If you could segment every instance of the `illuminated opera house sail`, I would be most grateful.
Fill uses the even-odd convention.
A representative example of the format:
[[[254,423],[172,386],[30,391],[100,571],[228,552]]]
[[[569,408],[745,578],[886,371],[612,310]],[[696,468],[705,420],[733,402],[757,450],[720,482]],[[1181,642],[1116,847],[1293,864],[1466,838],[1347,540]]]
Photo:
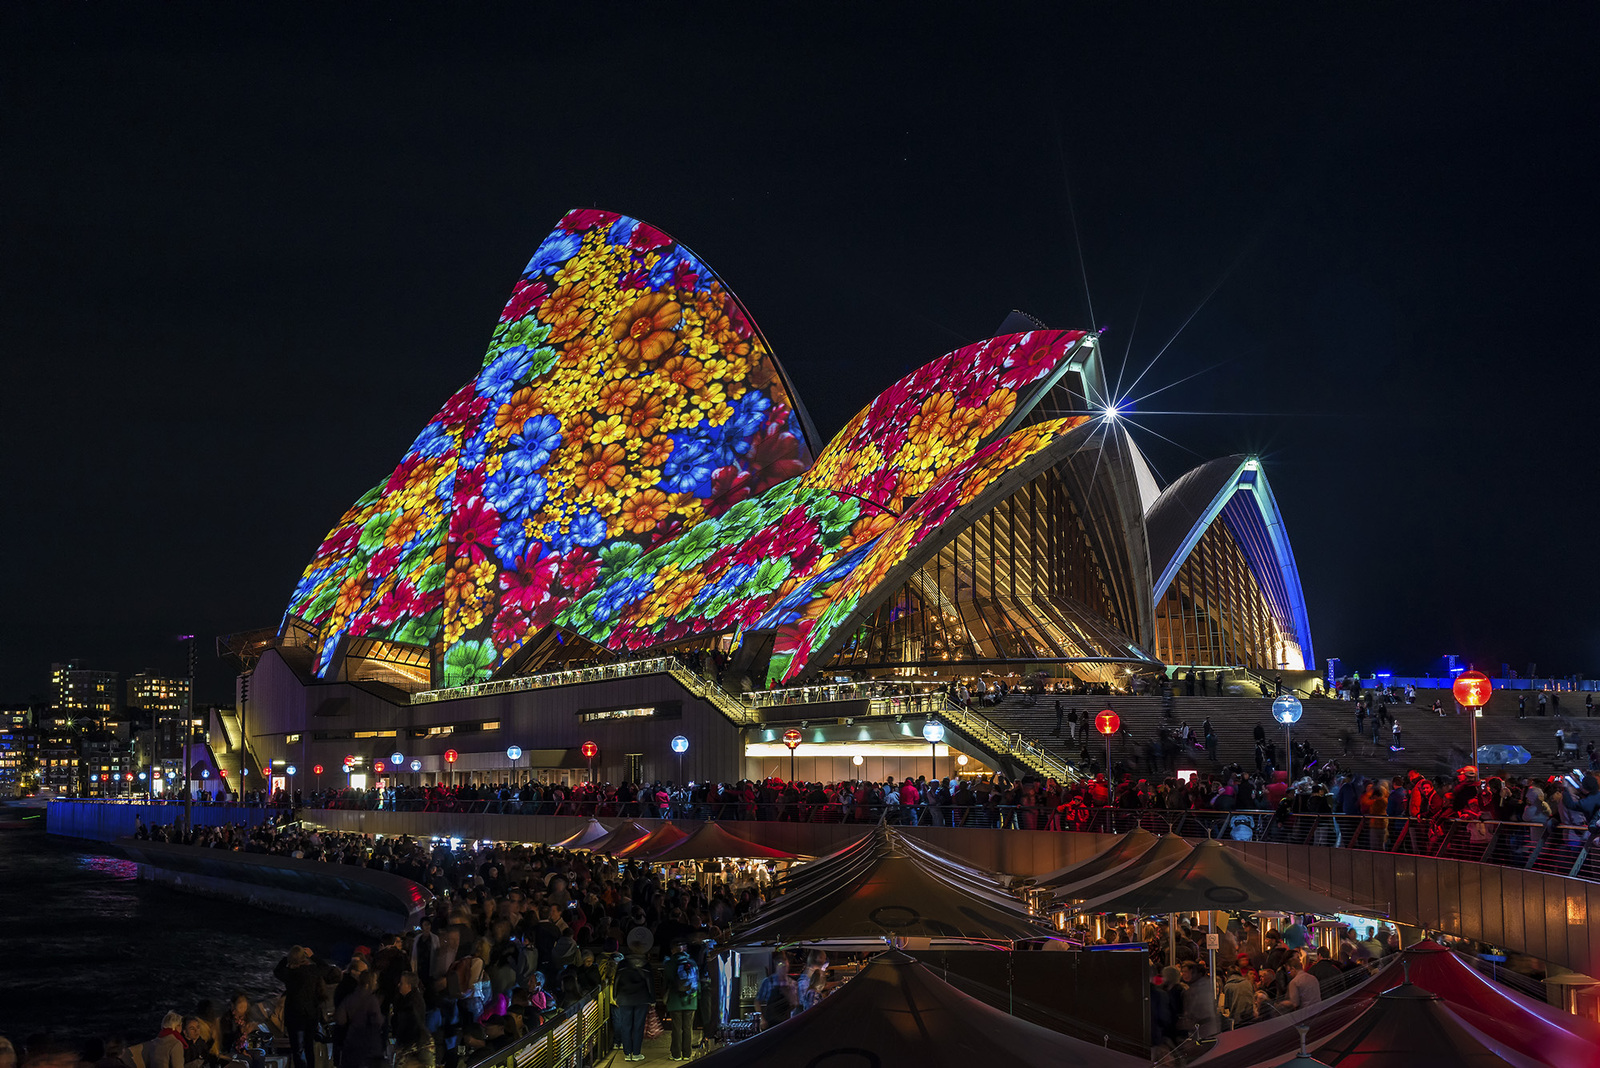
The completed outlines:
[[[945,675],[989,667],[1095,678],[1194,663],[1270,671],[1311,661],[1305,606],[1283,522],[1259,464],[1242,456],[1205,463],[1161,491],[1125,427],[1087,400],[1106,394],[1098,338],[1082,331],[1049,330],[1015,313],[997,336],[937,357],[885,389],[824,444],[754,321],[718,276],[687,248],[653,226],[603,210],[571,211],[537,249],[506,304],[479,370],[424,427],[395,469],[347,509],[316,551],[293,594],[275,644],[300,650],[318,679],[377,679],[410,691],[525,674],[552,662],[629,657],[718,643],[758,685],[840,672]]]

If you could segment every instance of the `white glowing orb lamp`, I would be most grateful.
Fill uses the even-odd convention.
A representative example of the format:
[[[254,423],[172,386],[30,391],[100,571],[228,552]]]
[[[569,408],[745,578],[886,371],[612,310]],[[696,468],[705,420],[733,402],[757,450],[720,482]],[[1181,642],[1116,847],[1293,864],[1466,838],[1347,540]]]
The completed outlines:
[[[1274,717],[1280,724],[1291,725],[1299,721],[1303,713],[1303,707],[1301,702],[1291,695],[1286,694],[1274,699],[1272,706],[1272,713]]]
[[[937,744],[944,740],[945,734],[945,729],[943,725],[935,721],[929,721],[922,727],[922,737],[931,744]]]

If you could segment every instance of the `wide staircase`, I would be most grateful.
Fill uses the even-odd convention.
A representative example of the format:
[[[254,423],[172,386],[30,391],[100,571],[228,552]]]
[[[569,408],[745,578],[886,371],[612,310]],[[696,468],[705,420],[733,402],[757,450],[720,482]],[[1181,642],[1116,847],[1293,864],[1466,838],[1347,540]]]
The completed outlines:
[[[1375,746],[1370,739],[1370,717],[1365,738],[1356,734],[1355,703],[1324,699],[1302,700],[1303,716],[1293,729],[1293,740],[1310,742],[1322,759],[1373,778],[1389,778],[1413,768],[1427,774],[1450,774],[1470,758],[1469,725],[1465,714],[1457,715],[1450,695],[1443,691],[1418,691],[1416,704],[1391,703],[1388,710],[1401,722],[1403,750],[1394,752],[1386,723]],[[1178,767],[1209,772],[1235,762],[1248,770],[1254,770],[1254,728],[1259,723],[1278,747],[1281,766],[1285,729],[1272,718],[1269,698],[1174,696],[1172,719],[1163,718],[1161,697],[1062,695],[1062,708],[1080,712],[1080,740],[1088,730],[1088,754],[1104,762],[1104,739],[1094,732],[1093,716],[1102,709],[1115,710],[1128,732],[1113,741],[1113,760],[1143,775],[1145,742],[1154,739],[1162,726],[1190,725],[1196,742],[1203,740],[1202,724],[1208,717],[1218,740],[1216,761],[1197,749],[1179,756]],[[1569,700],[1561,715],[1536,716],[1534,700],[1528,700],[1528,719],[1516,719],[1515,695],[1497,695],[1478,722],[1478,745],[1519,745],[1531,753],[1531,762],[1518,766],[1483,765],[1482,774],[1514,777],[1539,776],[1589,767],[1585,747],[1590,739],[1600,745],[1600,718],[1585,720],[1580,702]],[[1067,726],[1054,738],[1056,695],[1010,695],[998,705],[975,709],[997,727],[1081,767],[1083,745],[1069,741]],[[1555,732],[1559,728],[1578,735],[1577,753],[1557,756]],[[1437,697],[1447,713],[1441,719],[1430,708]]]

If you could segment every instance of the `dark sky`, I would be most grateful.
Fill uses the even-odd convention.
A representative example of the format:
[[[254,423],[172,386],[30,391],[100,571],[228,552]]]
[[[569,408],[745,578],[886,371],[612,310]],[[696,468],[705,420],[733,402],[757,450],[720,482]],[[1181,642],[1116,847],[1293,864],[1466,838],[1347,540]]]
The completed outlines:
[[[1138,390],[1198,376],[1142,404],[1144,409],[1244,415],[1149,415],[1139,439],[1167,479],[1202,458],[1245,449],[1263,455],[1289,526],[1310,606],[1316,653],[1369,669],[1428,670],[1442,653],[1569,673],[1600,671],[1594,543],[1597,102],[1593,5],[1040,5],[964,21],[925,18],[926,6],[745,6],[685,15],[694,5],[440,6],[412,17],[398,7],[9,5],[0,18],[0,345],[5,442],[0,701],[44,694],[49,662],[72,655],[119,670],[181,671],[185,655],[172,636],[274,625],[316,544],[348,503],[392,468],[422,423],[476,370],[498,311],[531,251],[569,206],[601,206],[645,218],[688,243],[730,283],[762,326],[825,437],[899,373],[991,331],[1013,306],[1065,327],[1108,326],[1108,348],[1143,369],[1219,280],[1221,284]],[[226,699],[227,673],[210,659],[201,697]],[[1067,192],[1069,179],[1094,309],[1087,308]]]

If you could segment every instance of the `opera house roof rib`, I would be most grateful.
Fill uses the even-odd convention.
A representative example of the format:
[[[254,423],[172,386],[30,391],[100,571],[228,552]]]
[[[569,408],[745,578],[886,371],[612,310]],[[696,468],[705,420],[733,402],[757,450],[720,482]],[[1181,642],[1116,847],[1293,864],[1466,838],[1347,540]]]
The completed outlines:
[[[1019,660],[1152,666],[1152,577],[1179,566],[1219,513],[1259,567],[1265,593],[1309,652],[1298,580],[1264,477],[1246,497],[1266,505],[1257,525],[1233,514],[1233,489],[1206,464],[1161,495],[1131,439],[1087,403],[1104,383],[1094,335],[1030,328],[961,347],[911,372],[864,407],[820,452],[808,416],[751,318],[719,278],[689,250],[652,226],[607,211],[570,211],[534,254],[506,305],[479,371],[424,428],[394,471],[347,510],[307,565],[282,622],[280,641],[309,647],[313,673],[339,678],[349,660],[378,659],[417,685],[452,685],[519,672],[530,657],[559,645],[624,655],[727,635],[753,675],[779,682],[820,668]],[[1005,327],[1036,325],[1015,313]]]

